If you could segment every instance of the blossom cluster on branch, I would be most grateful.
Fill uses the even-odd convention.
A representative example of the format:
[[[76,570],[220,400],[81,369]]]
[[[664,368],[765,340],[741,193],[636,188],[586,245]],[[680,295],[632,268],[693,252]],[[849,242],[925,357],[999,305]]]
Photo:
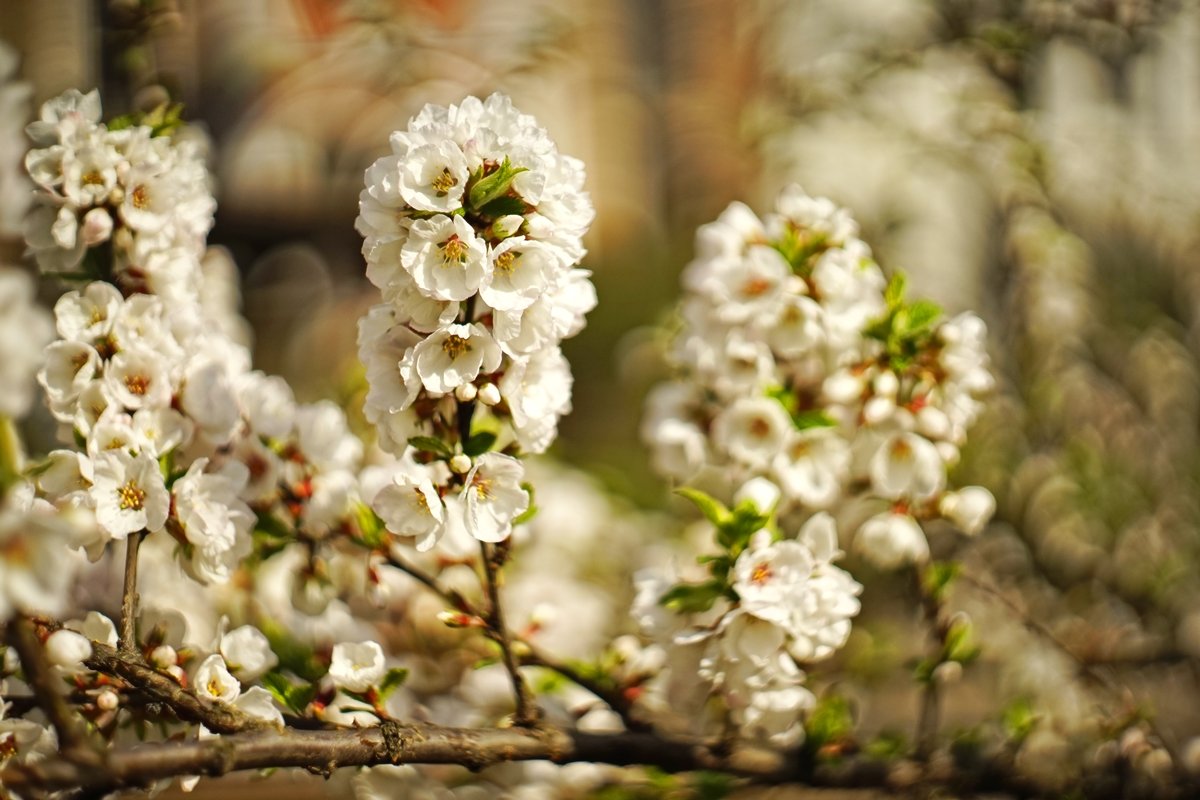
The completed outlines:
[[[676,582],[653,569],[643,576],[635,612],[649,633],[675,652],[672,680],[687,683],[696,671],[704,681],[701,702],[716,694],[723,702],[712,713],[744,734],[792,745],[804,736],[803,717],[816,703],[802,667],[826,659],[847,642],[862,586],[832,561],[840,557],[838,524],[860,519],[852,548],[883,570],[926,563],[931,553],[920,523],[945,517],[971,535],[982,529],[994,510],[994,499],[982,486],[951,491],[946,479],[991,383],[983,322],[969,312],[944,322],[935,303],[907,300],[903,273],[886,280],[849,214],[826,199],[812,198],[795,186],[783,190],[774,212],[763,219],[737,201],[696,234],[696,257],[683,274],[682,325],[671,352],[680,377],[653,390],[642,429],[660,472],[733,499],[730,507],[696,487],[681,491],[699,506],[714,528],[717,553],[700,557],[709,576],[700,582]],[[654,614],[655,604],[684,616]]]

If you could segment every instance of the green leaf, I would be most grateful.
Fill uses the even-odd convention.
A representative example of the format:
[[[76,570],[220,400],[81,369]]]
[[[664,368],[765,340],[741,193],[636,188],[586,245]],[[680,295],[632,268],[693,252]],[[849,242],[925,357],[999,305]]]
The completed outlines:
[[[879,760],[890,760],[902,757],[908,753],[908,746],[906,738],[902,733],[895,731],[881,731],[877,736],[867,743],[864,749],[867,754]]]
[[[494,200],[503,196],[509,192],[513,178],[520,173],[527,171],[525,167],[514,167],[508,157],[491,173],[476,180],[468,193],[469,206],[477,210],[481,210]]]
[[[434,437],[422,436],[413,436],[408,441],[408,445],[421,452],[429,452],[444,458],[451,458],[454,454],[450,447],[443,441]]]
[[[836,427],[838,423],[825,410],[819,409],[811,409],[804,411],[798,412],[792,415],[793,423],[798,430],[805,430],[813,428]]]
[[[396,689],[403,685],[409,674],[409,670],[397,667],[389,669],[385,675],[378,688],[378,694],[381,702],[385,701]]]
[[[512,521],[514,526],[527,522],[533,518],[538,513],[539,509],[535,503],[535,490],[533,485],[528,482],[523,482],[521,486],[529,496],[529,504],[526,510]]]
[[[357,541],[367,548],[372,550],[380,548],[388,542],[389,536],[382,519],[368,506],[364,503],[359,502],[354,505],[354,517],[358,534]]]
[[[770,521],[770,513],[764,514],[750,501],[745,501],[737,506],[722,524],[718,526],[717,540],[720,545],[730,551],[730,555],[735,557],[744,550],[753,534],[767,526]]]
[[[471,435],[463,445],[463,452],[472,458],[482,454],[490,450],[497,440],[497,434],[490,431],[483,431]]]
[[[278,672],[273,671],[265,674],[261,679],[263,685],[281,705],[299,715],[303,715],[311,702],[317,694],[317,687],[312,684],[294,684],[283,675]]]
[[[524,215],[530,208],[528,204],[519,197],[503,196],[490,201],[478,210],[479,215],[491,219],[497,219],[510,215]]]
[[[921,578],[923,590],[933,599],[940,600],[961,571],[961,565],[954,561],[936,561],[931,563],[922,571]]]
[[[976,659],[980,653],[980,648],[974,643],[972,625],[966,619],[960,618],[953,621],[945,637],[944,648],[944,660],[966,664]]]
[[[318,660],[313,650],[290,633],[283,625],[271,618],[264,618],[259,622],[259,627],[267,638],[272,650],[279,657],[279,669],[290,671],[306,681],[315,682],[324,676],[328,670],[327,665]]]
[[[728,521],[730,513],[723,503],[702,491],[691,487],[683,487],[675,490],[675,493],[692,502],[708,520],[719,528]]]
[[[926,300],[919,300],[906,307],[899,309],[896,314],[893,323],[893,332],[898,336],[905,339],[911,339],[919,337],[929,332],[933,325],[942,314],[941,308],[934,302]]]
[[[1002,715],[1002,725],[1008,736],[1014,742],[1022,742],[1037,726],[1042,717],[1037,714],[1028,698],[1018,698],[1007,706]]]
[[[725,582],[711,580],[698,584],[692,584],[684,583],[678,584],[663,594],[659,599],[659,604],[679,614],[704,612],[710,609],[714,604],[725,592]]]
[[[889,310],[893,310],[899,308],[903,302],[906,289],[907,279],[906,274],[901,271],[897,271],[892,276],[885,290],[884,297],[886,303]]]
[[[853,732],[854,722],[850,703],[846,698],[832,694],[827,694],[818,700],[817,705],[810,714],[805,726],[807,734],[806,747],[810,746],[816,751],[826,744],[843,741],[849,738]]]

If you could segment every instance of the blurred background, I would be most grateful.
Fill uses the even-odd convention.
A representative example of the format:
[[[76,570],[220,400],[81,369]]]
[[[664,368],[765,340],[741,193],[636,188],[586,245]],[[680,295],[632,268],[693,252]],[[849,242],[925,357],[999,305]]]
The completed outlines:
[[[975,308],[988,323],[1000,387],[959,468],[962,482],[987,485],[1000,501],[997,521],[958,557],[989,575],[989,584],[961,591],[955,602],[982,619],[1002,608],[1011,631],[987,644],[1045,653],[1010,684],[1012,696],[1036,696],[1047,675],[1090,669],[1133,690],[1114,704],[1135,716],[1146,702],[1158,707],[1159,730],[1177,750],[1200,731],[1194,703],[1160,702],[1180,691],[1196,698],[1200,635],[1200,274],[1200,8],[1179,0],[439,0],[0,0],[0,37],[15,47],[35,105],[69,87],[101,87],[107,117],[176,97],[210,135],[219,209],[211,242],[225,247],[240,269],[258,366],[291,379],[302,397],[352,398],[362,387],[354,362],[355,320],[376,295],[365,279],[353,222],[364,170],[421,106],[502,90],[546,126],[562,151],[584,159],[597,212],[586,259],[601,297],[585,331],[565,347],[576,376],[575,413],[565,420],[557,455],[598,475],[612,489],[651,507],[666,502],[636,435],[643,393],[664,372],[655,325],[668,321],[695,228],[738,198],[765,212],[780,188],[793,180],[850,208],[885,268],[905,269],[912,288],[953,312]],[[845,661],[868,679],[901,657],[900,634],[867,624],[857,630]],[[1053,713],[1090,719],[1090,699],[1061,692]],[[978,704],[965,688],[947,710],[950,728]],[[1053,746],[1070,747],[1072,724],[1065,724]]]

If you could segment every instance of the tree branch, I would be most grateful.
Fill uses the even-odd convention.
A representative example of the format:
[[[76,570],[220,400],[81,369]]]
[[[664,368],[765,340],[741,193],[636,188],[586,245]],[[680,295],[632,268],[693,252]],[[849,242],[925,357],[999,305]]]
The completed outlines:
[[[1003,792],[1023,797],[1039,793],[1037,787],[1014,773],[1009,759],[974,762],[969,770],[950,767],[926,771],[912,761],[899,760],[890,763],[854,756],[833,762],[812,762],[796,753],[744,746],[722,755],[716,742],[672,739],[649,733],[595,734],[549,728],[468,729],[392,722],[361,729],[246,733],[195,741],[156,743],[110,754],[107,767],[88,767],[57,758],[10,766],[0,772],[0,782],[11,791],[77,788],[95,792],[147,785],[153,781],[184,775],[218,776],[237,771],[292,767],[323,774],[344,767],[396,764],[455,764],[478,770],[500,762],[542,760],[558,763],[591,762],[622,766],[652,766],[671,773],[713,769],[760,783],[798,783],[821,787],[871,787],[903,791],[916,785],[945,786],[955,790]]]
[[[103,752],[102,745],[92,735],[85,720],[78,716],[69,705],[61,690],[61,682],[48,662],[32,621],[22,615],[9,622],[7,633],[8,642],[15,650],[20,660],[25,679],[31,690],[37,705],[46,715],[54,728],[62,754],[73,761],[94,765],[101,763]]]
[[[121,613],[121,622],[119,646],[122,653],[140,655],[136,638],[136,624],[138,600],[137,583],[138,554],[141,541],[147,531],[140,531],[129,534],[126,539],[126,553]]]
[[[935,670],[944,657],[948,629],[942,617],[942,601],[927,585],[927,573],[931,567],[925,566],[914,570],[922,614],[932,640],[930,663],[930,672],[924,684],[916,732],[916,747],[918,756],[926,760],[935,750],[940,714],[940,698]]]
[[[511,644],[503,615],[497,576],[500,566],[494,561],[495,547],[489,547],[486,542],[480,542],[481,554],[489,603],[489,611],[486,621],[494,639],[500,647],[502,659],[511,679],[516,706],[514,718],[516,724],[526,726],[534,724],[539,716],[530,692],[521,675]]]
[[[548,655],[525,639],[517,638],[515,642],[523,652],[518,656],[522,665],[535,666],[551,670],[596,696],[618,714],[627,728],[631,730],[647,730],[651,727],[635,715],[633,702],[618,688],[614,689],[582,674],[577,670]],[[396,554],[389,552],[387,556],[390,565],[404,572],[438,595],[449,605],[469,615],[483,618],[483,614],[461,595],[444,590],[433,577]],[[489,627],[486,635],[497,640]]]
[[[247,714],[235,707],[204,700],[175,681],[172,677],[149,666],[142,661],[139,654],[128,654],[101,643],[92,642],[93,653],[84,663],[90,669],[123,680],[152,700],[167,706],[183,721],[202,724],[212,732],[227,734],[266,729],[270,724]]]

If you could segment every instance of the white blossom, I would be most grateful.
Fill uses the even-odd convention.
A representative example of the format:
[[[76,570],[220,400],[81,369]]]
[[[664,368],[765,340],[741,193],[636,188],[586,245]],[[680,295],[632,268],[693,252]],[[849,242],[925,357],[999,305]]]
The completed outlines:
[[[386,671],[383,651],[379,644],[373,641],[366,641],[357,643],[341,643],[334,646],[332,653],[332,659],[328,675],[337,688],[359,693],[366,691],[381,681]]]
[[[470,534],[480,541],[497,542],[504,540],[511,534],[513,521],[528,509],[529,496],[521,484],[524,477],[524,466],[517,459],[497,453],[486,453],[477,459],[473,468],[466,476],[463,494],[465,498],[465,523]]]

